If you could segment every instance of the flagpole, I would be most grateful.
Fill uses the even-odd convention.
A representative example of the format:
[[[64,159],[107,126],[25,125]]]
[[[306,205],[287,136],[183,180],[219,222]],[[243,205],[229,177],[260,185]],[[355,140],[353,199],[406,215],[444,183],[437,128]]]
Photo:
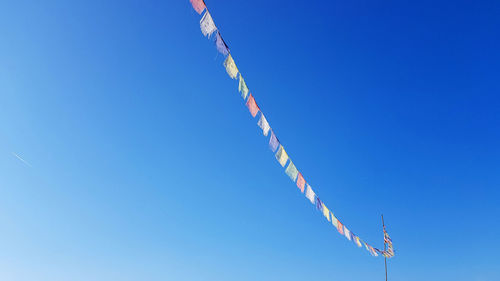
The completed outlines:
[[[387,281],[387,259],[384,255],[385,267],[385,278],[386,276],[385,280]],[[385,232],[384,233],[384,251],[386,251],[386,245],[385,236]],[[383,213],[381,217],[382,217],[383,229],[385,230],[385,226],[384,222]]]

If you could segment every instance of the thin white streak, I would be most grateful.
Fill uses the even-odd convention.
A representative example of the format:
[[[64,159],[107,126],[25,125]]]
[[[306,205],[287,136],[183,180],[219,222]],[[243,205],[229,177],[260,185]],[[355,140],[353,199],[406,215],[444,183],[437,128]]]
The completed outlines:
[[[33,166],[30,164],[18,155],[16,153],[12,152],[13,155],[18,159],[28,166],[31,167]]]

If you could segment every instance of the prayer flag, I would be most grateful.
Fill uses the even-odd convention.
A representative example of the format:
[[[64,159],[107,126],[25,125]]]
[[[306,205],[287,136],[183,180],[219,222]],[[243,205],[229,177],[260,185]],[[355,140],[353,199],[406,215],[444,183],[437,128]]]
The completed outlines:
[[[280,145],[278,150],[276,154],[275,155],[276,158],[282,167],[284,167],[288,160],[288,156],[285,150],[282,145]]]
[[[343,224],[339,221],[338,220],[337,227],[338,232],[342,235],[344,234],[343,229]]]
[[[298,171],[292,161],[290,160],[289,164],[285,171],[285,172],[290,178],[291,179],[295,182],[298,174]]]
[[[249,90],[240,72],[239,79],[239,84],[238,89],[240,93],[241,91],[241,95],[243,99],[247,99],[246,98],[249,92]]]
[[[204,1],[202,0],[190,0],[191,3],[195,11],[201,14],[206,7]]]
[[[323,204],[323,214],[328,221],[330,221],[330,212],[328,208],[327,209],[326,205]]]
[[[351,234],[349,230],[348,231],[347,227],[344,226],[344,233],[345,237],[349,240],[351,240]]]
[[[238,74],[238,70],[232,57],[231,54],[229,54],[224,62],[224,66],[226,69],[226,71],[228,74],[232,79],[236,79],[236,78]]]
[[[269,132],[270,128],[270,127],[264,115],[264,114],[261,113],[261,116],[258,122],[258,126],[262,129],[264,137],[265,136],[267,136]]]
[[[301,191],[303,194],[305,185],[305,180],[300,172],[298,175],[297,182],[297,186]]]
[[[279,143],[279,142],[273,131],[271,131],[271,135],[269,143],[269,146],[272,151],[275,152],[278,147]]]
[[[338,228],[338,221],[336,217],[335,217],[333,213],[331,213],[331,220],[333,225],[337,228]]]
[[[251,93],[247,101],[246,105],[248,108],[252,116],[255,117],[257,114],[259,110],[259,108],[256,103],[254,98]]]
[[[358,247],[362,247],[362,245],[359,237],[357,236],[355,236],[355,241]]]
[[[315,202],[315,198],[316,196],[314,192],[309,184],[307,184],[306,192],[305,195],[308,200],[309,198],[309,200],[313,205]]]
[[[219,32],[217,31],[216,39],[215,40],[215,44],[218,51],[225,56],[227,56],[229,53],[229,49],[227,45],[223,39],[222,38]]]
[[[200,28],[204,36],[210,38],[210,37],[214,31],[215,32],[217,29],[209,12],[207,10],[200,21]]]
[[[319,198],[319,197],[316,196],[316,207],[318,210],[322,210],[322,208],[323,204]]]

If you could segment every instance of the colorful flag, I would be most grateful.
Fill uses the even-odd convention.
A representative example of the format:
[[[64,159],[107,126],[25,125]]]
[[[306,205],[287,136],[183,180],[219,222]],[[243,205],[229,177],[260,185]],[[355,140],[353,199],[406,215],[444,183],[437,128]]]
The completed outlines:
[[[228,74],[232,79],[236,79],[236,78],[238,74],[238,70],[232,57],[231,54],[229,54],[224,62],[224,66],[226,69],[226,71]]]
[[[264,137],[265,136],[267,136],[269,132],[270,128],[270,127],[264,115],[264,114],[261,113],[261,116],[258,122],[258,126],[262,129]]]
[[[227,56],[229,53],[229,49],[227,45],[223,39],[222,38],[219,32],[217,31],[216,39],[215,40],[215,44],[218,51],[225,56]]]
[[[325,204],[323,204],[323,214],[328,221],[330,221],[330,212],[328,208],[327,208]]]
[[[344,235],[343,229],[343,225],[339,220],[337,224],[337,229],[340,234],[343,235]]]
[[[309,198],[309,200],[313,205],[315,202],[315,196],[316,198],[315,192],[314,192],[309,184],[307,184],[306,192],[305,195],[308,200]]]
[[[285,171],[285,172],[290,178],[291,179],[295,182],[297,178],[298,172],[298,171],[292,161],[290,160],[289,164]]]
[[[249,92],[249,90],[240,72],[239,79],[239,84],[238,89],[240,93],[241,91],[241,95],[243,99],[247,99],[246,98]]]
[[[331,220],[333,225],[338,229],[338,221],[336,217],[335,217],[333,213],[331,213]]]
[[[355,241],[358,247],[362,247],[362,244],[360,238],[357,236],[355,236]]]
[[[206,7],[204,1],[202,0],[190,0],[191,3],[195,11],[201,14]]]
[[[305,180],[300,172],[298,175],[297,182],[297,186],[301,191],[303,194],[305,185]]]
[[[353,239],[351,238],[351,234],[350,232],[344,224],[344,234],[347,239],[349,240]]]
[[[259,110],[259,108],[256,103],[254,98],[251,93],[247,101],[246,105],[248,108],[252,116],[255,117],[257,114]]]
[[[319,197],[316,196],[316,208],[321,211],[322,211],[322,208],[323,204]]]
[[[271,129],[271,135],[269,143],[269,146],[273,153],[274,152],[275,152],[278,147],[279,143],[279,142],[273,131]]]
[[[281,145],[279,145],[279,148],[276,154],[275,155],[276,158],[282,167],[284,167],[288,160],[288,156],[283,146]]]
[[[209,12],[207,10],[200,21],[200,28],[204,36],[210,38],[210,37],[214,31],[215,32],[217,29]]]

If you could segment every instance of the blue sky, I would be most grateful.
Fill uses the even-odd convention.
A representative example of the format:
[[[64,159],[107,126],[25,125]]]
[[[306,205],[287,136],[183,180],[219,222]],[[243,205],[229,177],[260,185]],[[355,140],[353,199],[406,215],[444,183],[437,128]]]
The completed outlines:
[[[187,1],[45,1],[6,0],[0,6],[0,280],[312,280],[384,280],[384,262],[344,239],[311,205],[283,172],[237,92],[237,82],[228,78],[212,42],[203,37],[198,26],[199,17]],[[500,280],[498,268],[500,197],[500,102],[498,76],[500,72],[498,1],[342,1],[207,1],[207,5],[261,109],[301,172],[326,204],[353,231],[375,247],[383,247],[380,216],[383,212],[398,255],[388,262],[390,280]],[[15,157],[14,153],[26,160],[29,166]]]

